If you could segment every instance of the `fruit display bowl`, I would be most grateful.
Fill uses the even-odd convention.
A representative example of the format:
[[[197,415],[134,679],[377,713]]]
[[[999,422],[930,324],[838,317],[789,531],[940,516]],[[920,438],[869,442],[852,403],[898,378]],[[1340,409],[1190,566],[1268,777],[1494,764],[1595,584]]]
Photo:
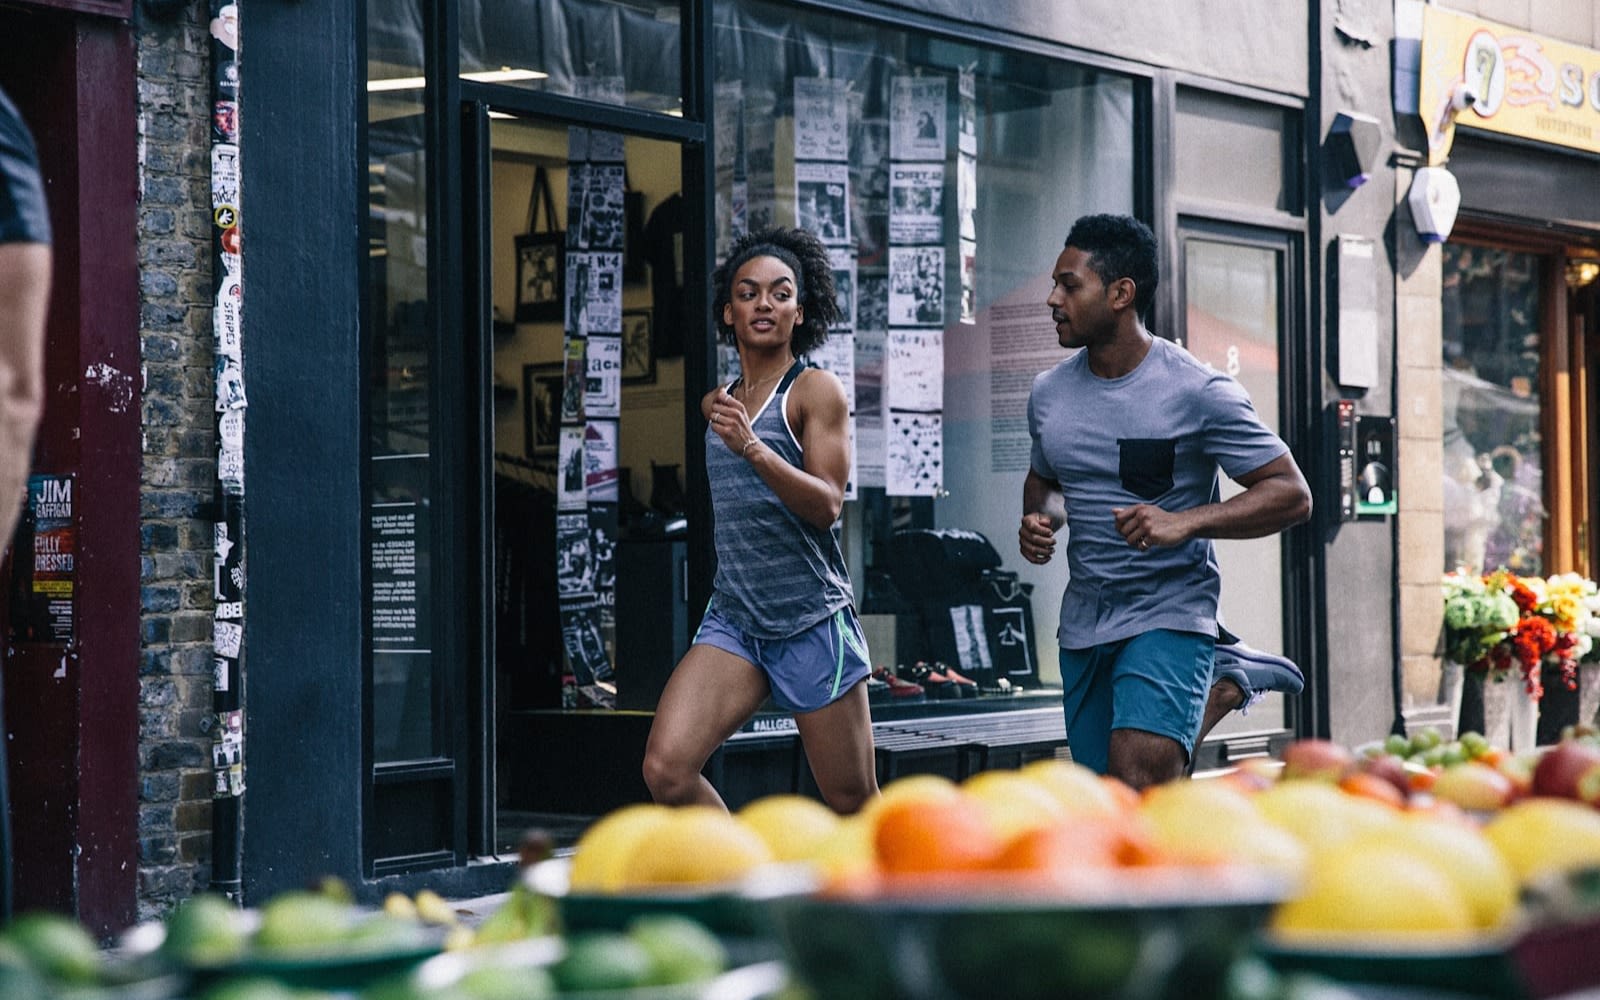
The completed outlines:
[[[565,946],[560,938],[548,937],[503,945],[442,954],[421,963],[406,980],[415,996],[428,996],[450,992],[470,973],[491,969],[503,971],[514,977],[534,968],[548,968],[560,960]],[[768,961],[738,967],[701,982],[622,989],[558,993],[559,1000],[762,1000],[779,995],[789,980],[782,962]]]
[[[1527,996],[1509,954],[1509,937],[1486,937],[1454,942],[1375,940],[1358,944],[1344,941],[1287,940],[1264,936],[1255,949],[1268,965],[1282,973],[1310,973],[1349,984],[1381,984],[1392,987],[1431,990],[1466,997],[1489,997],[1511,1000]]]
[[[1255,870],[1234,868],[1178,869],[1119,870],[1049,888],[1039,878],[967,879],[965,887],[937,880],[885,890],[776,897],[768,903],[795,974],[817,995],[839,1000],[873,997],[894,1000],[954,1000],[968,998],[1143,1000],[1220,995],[1225,975],[1291,888],[1286,881]]]
[[[533,865],[524,876],[527,885],[537,893],[556,900],[565,930],[624,930],[632,920],[640,916],[669,913],[692,918],[719,935],[738,937],[760,937],[771,931],[762,905],[748,893],[745,881],[678,887],[663,887],[611,893],[573,891],[570,886],[571,858],[555,858]]]

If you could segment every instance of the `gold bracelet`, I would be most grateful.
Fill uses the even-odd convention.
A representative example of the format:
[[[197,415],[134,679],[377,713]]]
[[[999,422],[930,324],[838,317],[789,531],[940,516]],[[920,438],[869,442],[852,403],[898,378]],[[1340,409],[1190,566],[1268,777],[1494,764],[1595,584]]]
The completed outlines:
[[[747,459],[747,454],[750,447],[758,443],[759,439],[753,436],[742,448],[740,454],[740,459]]]

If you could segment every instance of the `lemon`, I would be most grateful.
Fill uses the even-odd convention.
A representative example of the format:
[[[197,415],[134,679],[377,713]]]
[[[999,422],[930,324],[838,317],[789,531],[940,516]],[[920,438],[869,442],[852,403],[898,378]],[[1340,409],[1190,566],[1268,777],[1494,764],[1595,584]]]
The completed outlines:
[[[876,863],[874,824],[868,817],[859,814],[841,820],[827,838],[818,845],[810,860],[826,878],[843,879],[874,870]]]
[[[1023,766],[1018,773],[1038,784],[1051,794],[1069,817],[1109,818],[1120,814],[1121,808],[1115,797],[1097,773],[1078,763],[1053,759],[1042,759]]]
[[[1485,835],[1512,868],[1520,882],[1527,882],[1544,875],[1600,864],[1600,813],[1590,806],[1575,801],[1541,797],[1520,800],[1496,814],[1484,828]]]
[[[1179,861],[1204,863],[1229,859],[1234,856],[1232,844],[1249,831],[1261,826],[1261,817],[1250,798],[1230,786],[1209,780],[1182,780],[1155,786],[1146,792],[1139,809],[1155,843],[1164,853]]]
[[[1037,782],[1015,771],[993,770],[978,773],[962,783],[959,789],[978,804],[990,826],[1003,842],[1021,833],[1041,828],[1064,820],[1068,814],[1053,794]]]
[[[1270,822],[1288,831],[1314,852],[1336,846],[1363,833],[1401,822],[1400,813],[1373,800],[1353,796],[1326,782],[1305,780],[1289,780],[1280,782],[1254,795],[1250,800]]]
[[[707,806],[688,806],[673,809],[665,821],[652,827],[638,840],[621,870],[622,886],[629,887],[714,883],[738,879],[760,864],[772,860],[772,853],[758,835],[724,810]]]
[[[829,808],[816,800],[793,794],[766,796],[745,806],[737,815],[738,819],[757,834],[765,843],[775,859],[781,861],[806,861],[812,858],[841,822],[840,818]]]
[[[1368,844],[1362,839],[1354,839],[1316,854],[1301,894],[1278,907],[1271,924],[1274,930],[1287,937],[1360,935],[1379,940],[1413,935],[1465,935],[1475,930],[1472,909],[1448,874],[1433,862],[1404,847],[1387,844]]]
[[[570,874],[570,885],[573,890],[611,892],[621,887],[622,870],[632,855],[636,844],[651,831],[666,821],[672,812],[668,807],[652,804],[637,804],[624,807],[606,815],[587,829],[575,845]]]
[[[1432,863],[1450,877],[1470,908],[1476,927],[1495,928],[1511,914],[1517,903],[1517,885],[1512,869],[1480,831],[1464,824],[1419,815],[1407,818],[1404,822],[1365,834],[1351,841],[1357,850],[1378,845],[1392,845]]]
[[[888,805],[901,801],[933,801],[952,798],[959,794],[959,789],[953,781],[942,776],[930,774],[916,774],[896,779],[881,788],[880,795],[868,802],[859,813],[870,818],[874,817]]]
[[[1232,830],[1226,845],[1229,859],[1256,866],[1293,879],[1303,878],[1309,863],[1310,851],[1298,838],[1281,828],[1265,823],[1259,822],[1251,826],[1243,826]]]

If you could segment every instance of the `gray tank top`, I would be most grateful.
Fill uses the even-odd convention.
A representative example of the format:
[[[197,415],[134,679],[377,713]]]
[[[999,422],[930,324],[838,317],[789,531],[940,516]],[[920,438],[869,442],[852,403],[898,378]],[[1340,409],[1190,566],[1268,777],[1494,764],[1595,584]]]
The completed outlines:
[[[730,450],[715,432],[706,429],[706,465],[713,507],[718,564],[710,607],[753,638],[774,639],[795,635],[854,602],[838,538],[839,523],[823,531],[798,516],[764,483],[752,465]],[[757,437],[785,461],[803,468],[802,451],[786,417],[786,395],[805,365],[797,360],[750,423]]]

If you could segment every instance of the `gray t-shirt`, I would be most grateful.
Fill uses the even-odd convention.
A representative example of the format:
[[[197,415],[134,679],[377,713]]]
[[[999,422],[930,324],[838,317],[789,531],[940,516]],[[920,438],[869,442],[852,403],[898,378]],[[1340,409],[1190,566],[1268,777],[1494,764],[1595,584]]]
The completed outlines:
[[[1177,546],[1139,552],[1116,531],[1112,510],[1147,502],[1173,512],[1219,501],[1218,467],[1233,479],[1254,471],[1289,451],[1281,439],[1261,423],[1245,391],[1235,380],[1210,368],[1170,341],[1157,338],[1136,370],[1114,380],[1097,377],[1090,370],[1083,350],[1036,377],[1028,405],[1033,471],[1060,484],[1067,512],[1065,546],[1071,578],[1062,601],[1058,641],[1064,649],[1083,649],[1160,628],[1215,635],[1221,576],[1210,539],[1198,538]]]

